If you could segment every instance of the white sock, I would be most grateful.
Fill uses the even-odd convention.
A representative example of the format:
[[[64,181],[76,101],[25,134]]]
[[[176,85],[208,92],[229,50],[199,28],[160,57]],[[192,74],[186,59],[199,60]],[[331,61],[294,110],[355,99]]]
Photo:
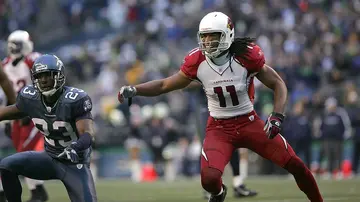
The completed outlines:
[[[174,181],[176,177],[176,170],[173,160],[171,160],[165,163],[165,176],[164,176],[166,181]]]
[[[31,179],[26,177],[25,178],[25,179],[27,186],[29,190],[33,190],[37,188],[36,187],[37,185],[41,185],[45,182],[44,181]]]
[[[131,179],[135,182],[140,182],[141,180],[141,164],[139,160],[131,160],[130,163],[131,169],[130,167],[131,171]]]
[[[3,188],[2,182],[0,177],[0,192],[2,192],[4,191]]]
[[[247,178],[248,174],[248,162],[247,158],[245,161],[245,159],[241,159],[240,162],[240,175],[243,179],[243,181]]]
[[[221,190],[219,193],[219,194],[216,195],[221,195],[223,192],[224,190],[222,185]]]
[[[239,175],[238,176],[234,176],[233,179],[233,187],[237,187],[243,184],[244,180],[243,176]]]

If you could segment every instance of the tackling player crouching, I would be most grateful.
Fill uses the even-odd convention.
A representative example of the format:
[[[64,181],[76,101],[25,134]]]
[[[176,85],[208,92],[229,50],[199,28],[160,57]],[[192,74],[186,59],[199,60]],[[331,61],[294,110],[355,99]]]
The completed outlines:
[[[89,166],[90,160],[92,137],[94,133],[92,116],[91,112],[92,108],[91,99],[83,90],[71,87],[65,86],[65,68],[61,60],[54,55],[41,55],[35,62],[31,70],[33,85],[26,86],[20,92],[17,98],[16,104],[0,108],[0,121],[18,119],[29,116],[37,128],[41,131],[44,136],[45,142],[45,151],[38,152],[32,151],[20,152],[5,158],[1,161],[0,166],[2,181],[6,197],[9,202],[20,202],[22,190],[18,175],[22,175],[33,179],[44,180],[58,179],[63,182],[69,195],[70,201],[75,202],[95,202],[97,201],[94,183]]]
[[[221,176],[235,148],[247,148],[282,167],[293,175],[300,190],[304,192],[311,202],[322,202],[323,200],[315,180],[310,171],[295,153],[292,148],[279,133],[285,116],[283,115],[287,97],[287,87],[281,78],[272,68],[265,64],[265,60],[262,50],[255,44],[253,39],[247,38],[234,38],[234,28],[230,18],[221,12],[211,12],[200,21],[198,36],[199,48],[193,49],[185,58],[179,72],[165,79],[156,80],[134,86],[121,86],[118,96],[120,104],[127,98],[131,98],[135,96],[155,96],[175,90],[184,88],[194,80],[201,82],[205,91],[208,102],[208,107],[210,114],[207,124],[206,136],[203,145],[201,163],[201,182],[204,189],[212,194],[208,202],[224,202],[228,188],[222,184]],[[274,91],[274,107],[265,124],[259,117],[254,110],[253,102],[254,98],[254,86],[253,82],[254,76],[265,85]]]

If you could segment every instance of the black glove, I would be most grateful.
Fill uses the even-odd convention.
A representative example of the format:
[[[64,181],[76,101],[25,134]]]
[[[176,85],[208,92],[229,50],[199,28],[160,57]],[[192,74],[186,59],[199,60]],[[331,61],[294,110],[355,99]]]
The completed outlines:
[[[74,142],[73,144],[72,144],[64,149],[64,151],[60,154],[58,156],[59,158],[63,157],[61,158],[65,157],[73,163],[78,163],[79,161],[79,157],[76,151],[73,147]]]
[[[264,130],[265,131],[267,136],[269,139],[273,139],[276,135],[280,133],[282,128],[281,125],[285,117],[284,115],[280,114],[281,113],[272,112],[269,116],[265,123]]]

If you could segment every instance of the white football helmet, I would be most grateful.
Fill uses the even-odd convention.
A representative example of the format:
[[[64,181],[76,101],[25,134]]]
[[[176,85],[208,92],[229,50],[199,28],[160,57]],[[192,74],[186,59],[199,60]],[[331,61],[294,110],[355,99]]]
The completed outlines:
[[[228,16],[221,12],[211,12],[204,16],[201,21],[199,25],[198,38],[199,47],[202,52],[207,56],[211,58],[216,57],[221,53],[226,50],[230,48],[231,45],[234,40],[234,28],[233,24],[231,20]],[[205,42],[202,40],[201,35],[208,33],[221,33],[219,41],[213,41],[210,43],[218,43],[218,47],[211,47],[211,52],[207,51]]]
[[[28,32],[23,30],[16,30],[9,35],[7,42],[8,55],[13,58],[18,58],[22,56],[25,56],[29,54],[33,51],[33,43],[30,38],[30,36]]]

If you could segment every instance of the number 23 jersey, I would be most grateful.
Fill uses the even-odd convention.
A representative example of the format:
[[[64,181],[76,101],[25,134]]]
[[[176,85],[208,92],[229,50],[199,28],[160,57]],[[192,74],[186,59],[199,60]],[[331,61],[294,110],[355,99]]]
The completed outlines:
[[[228,118],[248,113],[254,110],[253,104],[255,91],[253,81],[254,77],[261,69],[265,63],[265,59],[262,51],[259,46],[252,44],[254,45],[248,46],[248,53],[242,57],[236,56],[232,56],[223,66],[216,65],[197,48],[192,50],[185,58],[180,70],[190,79],[199,81],[203,86],[207,99],[210,116],[217,118]]]
[[[56,158],[65,148],[78,139],[79,135],[76,126],[76,121],[83,119],[92,119],[91,111],[92,109],[92,103],[90,98],[84,90],[65,86],[56,104],[51,108],[44,105],[40,92],[30,85],[23,88],[18,95],[16,105],[19,110],[31,117],[34,124],[44,135],[45,141],[45,149],[51,156]],[[91,148],[90,148],[78,154],[82,162],[88,162]]]

